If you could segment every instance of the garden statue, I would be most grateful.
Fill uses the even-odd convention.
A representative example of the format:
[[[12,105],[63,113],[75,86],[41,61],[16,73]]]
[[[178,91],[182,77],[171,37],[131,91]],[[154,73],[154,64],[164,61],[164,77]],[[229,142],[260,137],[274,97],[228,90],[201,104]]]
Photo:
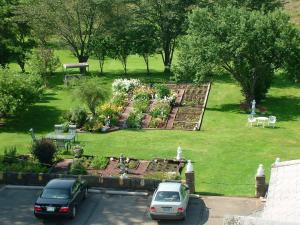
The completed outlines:
[[[254,99],[251,103],[252,105],[251,109],[252,109],[251,115],[255,115],[256,113],[255,112],[255,108],[256,102]]]
[[[192,166],[191,160],[188,160],[186,171],[188,173],[190,173],[194,171],[193,168],[193,164]]]
[[[128,173],[127,172],[127,170],[125,162],[126,158],[122,153],[119,158],[119,164],[120,174]]]
[[[264,164],[260,164],[257,170],[256,176],[259,177],[265,176],[263,165]]]
[[[106,127],[110,127],[110,116],[108,116],[105,120],[105,125]]]
[[[177,160],[181,160],[182,158],[182,149],[179,145],[177,149],[177,154],[176,158]]]

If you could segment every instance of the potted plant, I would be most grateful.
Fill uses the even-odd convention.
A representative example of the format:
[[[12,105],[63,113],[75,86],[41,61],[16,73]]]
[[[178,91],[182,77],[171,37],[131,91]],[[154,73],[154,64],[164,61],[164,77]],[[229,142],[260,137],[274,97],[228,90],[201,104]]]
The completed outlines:
[[[73,148],[74,156],[76,158],[81,158],[84,152],[84,151],[83,147],[79,145],[75,145]]]

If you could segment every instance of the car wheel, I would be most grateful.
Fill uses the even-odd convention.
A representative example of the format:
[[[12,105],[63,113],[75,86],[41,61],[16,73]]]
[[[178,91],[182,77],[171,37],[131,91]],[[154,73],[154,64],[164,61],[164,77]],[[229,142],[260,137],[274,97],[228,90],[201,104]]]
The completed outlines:
[[[84,195],[83,199],[86,199],[88,195],[88,189],[86,187],[84,191]]]
[[[75,218],[77,211],[77,209],[75,205],[72,209],[71,218],[71,219]]]

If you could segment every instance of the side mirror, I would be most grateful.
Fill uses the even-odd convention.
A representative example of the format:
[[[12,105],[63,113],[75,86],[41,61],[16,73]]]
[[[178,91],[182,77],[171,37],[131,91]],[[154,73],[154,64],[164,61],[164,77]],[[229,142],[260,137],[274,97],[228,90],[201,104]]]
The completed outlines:
[[[185,190],[190,190],[189,186],[185,185]]]

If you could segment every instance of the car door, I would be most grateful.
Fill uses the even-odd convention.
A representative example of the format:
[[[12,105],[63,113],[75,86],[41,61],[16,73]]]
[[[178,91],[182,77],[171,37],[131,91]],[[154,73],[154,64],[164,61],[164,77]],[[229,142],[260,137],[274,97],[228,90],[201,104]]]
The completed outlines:
[[[180,191],[182,199],[182,201],[185,209],[186,208],[187,208],[189,197],[187,189],[184,185],[181,185]]]
[[[73,185],[71,190],[72,198],[73,205],[76,204],[74,205],[78,205],[80,201],[81,198],[80,193],[80,184],[77,180]]]

